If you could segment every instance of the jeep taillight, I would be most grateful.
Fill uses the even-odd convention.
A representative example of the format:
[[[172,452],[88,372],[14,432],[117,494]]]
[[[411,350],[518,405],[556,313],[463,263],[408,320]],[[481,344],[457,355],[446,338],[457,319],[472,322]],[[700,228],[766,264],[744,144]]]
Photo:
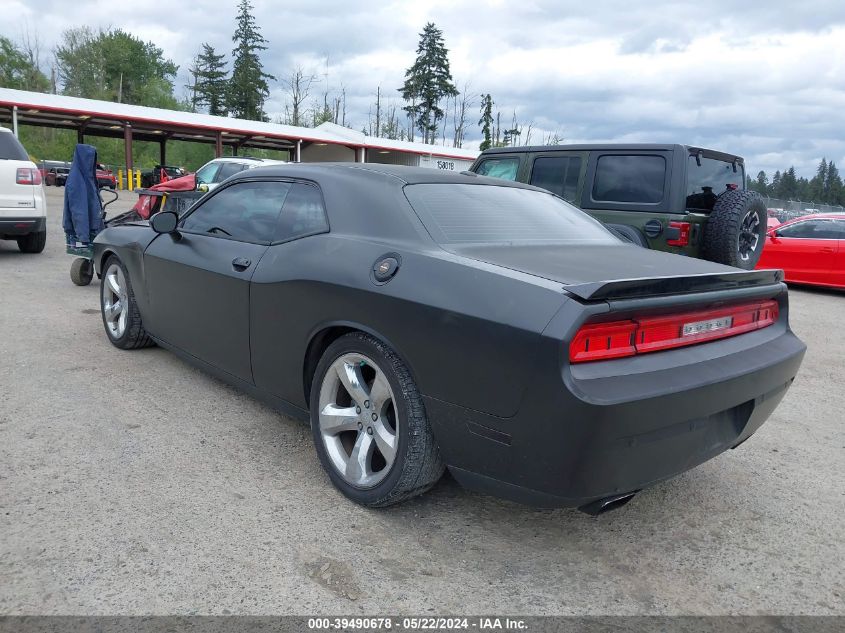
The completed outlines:
[[[569,345],[569,358],[572,363],[612,359],[677,348],[733,336],[767,327],[778,320],[778,303],[773,300],[706,310],[702,310],[656,316],[644,316],[620,321],[586,324],[579,329]]]
[[[18,168],[16,174],[16,184],[23,185],[42,185],[42,177],[40,172],[38,169],[30,168]]]
[[[688,222],[673,221],[669,223],[669,229],[667,232],[667,245],[674,246],[687,246],[690,241],[691,224]]]

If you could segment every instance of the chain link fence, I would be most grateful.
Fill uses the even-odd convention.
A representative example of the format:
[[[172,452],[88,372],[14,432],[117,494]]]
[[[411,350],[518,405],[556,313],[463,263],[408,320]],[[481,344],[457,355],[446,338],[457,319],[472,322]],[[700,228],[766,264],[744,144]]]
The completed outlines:
[[[771,217],[776,217],[781,222],[799,217],[816,213],[845,213],[845,207],[840,205],[820,204],[811,202],[764,197],[765,203]]]

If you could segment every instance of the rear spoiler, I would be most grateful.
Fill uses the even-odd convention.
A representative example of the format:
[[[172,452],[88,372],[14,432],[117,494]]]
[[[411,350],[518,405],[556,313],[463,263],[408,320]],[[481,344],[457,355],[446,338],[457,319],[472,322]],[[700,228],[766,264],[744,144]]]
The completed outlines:
[[[711,291],[753,288],[774,285],[783,281],[783,270],[766,270],[744,271],[677,276],[670,276],[591,282],[563,286],[565,291],[583,300],[594,301],[616,299],[626,299],[668,295],[678,295]]]

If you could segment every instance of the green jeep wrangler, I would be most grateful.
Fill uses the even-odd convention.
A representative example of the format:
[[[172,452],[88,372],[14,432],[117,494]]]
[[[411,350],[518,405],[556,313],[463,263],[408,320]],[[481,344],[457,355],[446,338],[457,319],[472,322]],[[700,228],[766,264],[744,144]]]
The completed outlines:
[[[744,161],[741,157],[696,147],[666,144],[587,144],[534,147],[509,147],[484,150],[469,170],[482,175],[529,183],[549,190],[603,222],[620,237],[644,247],[700,258],[745,269],[753,269],[761,254],[767,228],[767,212],[761,196],[745,189]]]

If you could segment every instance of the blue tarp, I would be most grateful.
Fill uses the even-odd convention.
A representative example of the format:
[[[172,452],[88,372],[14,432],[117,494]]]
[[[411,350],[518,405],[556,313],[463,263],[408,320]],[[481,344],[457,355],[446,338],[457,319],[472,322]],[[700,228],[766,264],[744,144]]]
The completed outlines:
[[[96,177],[97,153],[95,147],[84,144],[78,144],[75,149],[72,165],[66,181],[63,214],[63,225],[69,246],[76,246],[78,242],[87,246],[104,227],[101,202]]]

